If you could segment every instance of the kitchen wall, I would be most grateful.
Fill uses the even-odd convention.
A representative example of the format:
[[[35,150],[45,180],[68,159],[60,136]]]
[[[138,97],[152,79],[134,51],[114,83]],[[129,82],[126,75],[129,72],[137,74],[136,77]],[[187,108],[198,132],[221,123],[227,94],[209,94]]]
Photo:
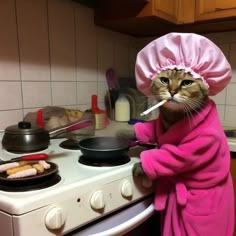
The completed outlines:
[[[218,45],[221,49],[229,61],[231,65],[232,71],[232,78],[229,84],[222,92],[217,95],[213,97],[212,97],[215,101],[217,105],[221,120],[223,124],[228,124],[233,126],[236,127],[236,31],[232,31],[234,32],[226,32],[211,34],[206,35],[206,36]]]
[[[117,33],[95,26],[93,22],[93,10],[80,5],[69,0],[42,0],[38,1],[32,0],[0,0],[0,130],[9,125],[16,124],[27,112],[36,110],[47,105],[60,106],[84,110],[90,107],[90,98],[92,94],[98,94],[99,106],[104,108],[104,97],[107,87],[105,76],[105,71],[110,67],[114,68],[118,76],[124,77],[133,76],[135,59],[137,51],[145,45],[151,39],[139,39]],[[233,71],[233,78],[227,89],[212,99],[216,101],[222,122],[228,123],[236,126],[236,52],[236,32],[229,32],[206,35],[220,46],[231,63]]]
[[[128,76],[134,74],[134,64],[137,51],[135,44],[135,38],[106,30],[95,26],[93,22],[93,10],[68,0],[42,0],[38,1],[32,0],[0,0],[0,129],[4,129],[6,126],[14,124],[21,120],[27,112],[36,110],[47,105],[60,106],[84,110],[90,107],[90,98],[92,94],[98,94],[99,106],[104,109],[104,95],[107,88],[105,77],[105,71],[110,67],[114,67],[118,76]]]

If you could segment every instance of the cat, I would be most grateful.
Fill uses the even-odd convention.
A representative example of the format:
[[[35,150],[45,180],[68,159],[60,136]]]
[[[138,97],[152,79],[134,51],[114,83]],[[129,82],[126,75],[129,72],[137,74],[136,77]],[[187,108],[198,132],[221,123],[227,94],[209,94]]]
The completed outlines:
[[[153,78],[150,88],[153,97],[159,102],[165,100],[169,100],[159,108],[160,113],[162,117],[163,125],[166,132],[172,125],[185,117],[191,118],[193,115],[203,108],[206,103],[208,99],[208,88],[204,82],[200,79],[194,79],[190,73],[187,73],[183,70],[179,70],[175,69],[171,70],[170,69],[161,72]],[[136,139],[135,133],[133,128],[128,130],[119,130],[116,135],[121,138],[130,139]],[[133,168],[133,172],[134,176],[145,175],[145,174],[142,168],[141,163],[136,163]]]
[[[230,172],[230,150],[219,116],[215,102],[210,98],[223,90],[232,78],[232,71],[229,63],[220,49],[208,39],[203,36],[190,33],[177,33],[173,32],[160,37],[145,46],[137,55],[135,67],[135,75],[137,88],[145,95],[154,97],[163,105],[159,107],[159,116],[155,119],[151,119],[142,123],[136,123],[133,127],[136,139],[143,143],[156,143],[157,147],[140,152],[140,163],[133,166],[133,172],[134,176],[145,175],[153,181],[154,197],[154,207],[160,214],[162,235],[167,236],[182,235],[180,236],[207,235],[229,236],[233,235],[234,221],[234,195],[232,179]]]

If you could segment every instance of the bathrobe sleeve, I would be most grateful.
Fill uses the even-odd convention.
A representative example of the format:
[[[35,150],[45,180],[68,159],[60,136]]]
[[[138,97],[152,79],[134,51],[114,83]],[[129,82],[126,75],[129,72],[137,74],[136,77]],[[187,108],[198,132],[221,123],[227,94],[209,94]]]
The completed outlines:
[[[155,120],[151,120],[144,123],[136,123],[134,127],[135,127],[135,131],[136,137],[141,143],[155,143],[156,141],[156,136],[155,127],[156,123]]]
[[[193,171],[199,168],[209,168],[209,164],[212,169],[206,173],[209,175],[213,172],[220,170],[222,168],[221,163],[222,162],[215,160],[220,158],[217,155],[219,149],[221,149],[220,153],[224,152],[225,147],[221,143],[221,137],[215,134],[214,130],[209,130],[206,132],[204,132],[195,137],[190,137],[178,145],[167,144],[163,144],[160,149],[154,149],[141,152],[141,158],[142,166],[145,172],[151,179],[155,179],[160,176],[173,176],[178,175],[182,173]]]

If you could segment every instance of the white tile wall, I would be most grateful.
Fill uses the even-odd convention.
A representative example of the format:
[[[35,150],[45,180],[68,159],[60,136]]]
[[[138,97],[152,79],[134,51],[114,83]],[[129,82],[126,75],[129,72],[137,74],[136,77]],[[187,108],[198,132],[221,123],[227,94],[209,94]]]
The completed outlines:
[[[75,24],[75,20],[74,16],[75,10],[68,1],[49,0],[48,3],[48,15],[49,39],[51,74],[51,81],[76,81],[76,53]],[[65,105],[65,103],[61,103],[54,100],[58,105]],[[72,103],[73,104],[77,103],[75,99]]]
[[[47,9],[47,1],[45,0],[40,1],[24,0],[16,0],[16,13],[17,29],[19,46],[21,81],[50,81],[49,47],[48,32]]]
[[[64,106],[69,104],[72,105],[76,105],[76,82],[52,82],[52,104],[55,106]]]
[[[235,103],[236,97],[236,44],[236,31],[231,32],[217,33],[205,35],[208,37],[220,47],[226,56],[230,63],[232,68],[232,78],[228,86],[218,95],[212,98],[216,101],[218,109],[221,119],[223,123],[231,125],[236,126],[236,101]]]
[[[17,81],[12,82],[14,81],[8,82],[3,81],[1,82],[0,91],[0,110],[20,109],[22,108],[22,98],[21,87],[21,83]]]
[[[136,55],[139,48],[149,41],[148,39],[138,39],[101,28],[94,25],[93,18],[93,10],[68,0],[43,0],[39,1],[31,0],[0,0],[0,130],[22,119],[25,113],[36,110],[44,106],[51,105],[70,107],[84,110],[90,108],[92,94],[97,94],[100,108],[104,108],[104,97],[107,87],[105,73],[108,68],[113,67],[118,76],[126,77],[134,76],[134,67]],[[233,77],[228,87],[212,99],[216,101],[221,120],[236,126],[236,105],[235,101],[236,79],[236,31],[231,32],[211,34],[206,35],[220,47],[230,61],[233,71]]]
[[[113,67],[118,75],[123,75],[127,76],[133,73],[134,55],[137,51],[135,44],[136,39],[128,36],[117,33],[95,26],[93,22],[93,10],[68,0],[43,0],[39,1],[31,0],[0,0],[0,129],[4,129],[6,126],[14,124],[21,120],[27,112],[34,111],[44,106],[51,105],[69,107],[84,110],[90,108],[92,94],[97,94],[100,108],[104,108],[104,97],[107,87],[105,73],[108,68]]]
[[[47,104],[52,104],[51,100],[51,86],[50,82],[43,82],[39,81],[41,82],[22,82],[23,103],[23,107],[26,108],[41,107],[49,105]]]
[[[4,1],[2,0],[0,2],[0,81],[4,80],[9,81],[20,80],[19,59],[18,41],[17,32],[16,18],[14,9],[15,7],[14,2],[15,4],[15,0]]]

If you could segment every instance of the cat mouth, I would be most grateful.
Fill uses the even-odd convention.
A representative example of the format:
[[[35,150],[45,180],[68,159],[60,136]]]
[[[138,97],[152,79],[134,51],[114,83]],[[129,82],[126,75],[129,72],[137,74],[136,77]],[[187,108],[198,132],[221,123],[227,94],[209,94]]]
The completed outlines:
[[[171,98],[172,99],[168,99],[167,102],[168,103],[176,103],[174,104],[178,103],[175,99]]]
[[[176,110],[181,110],[181,106],[182,107],[179,102],[173,99],[170,99],[163,105],[164,109],[173,110],[173,111]]]

